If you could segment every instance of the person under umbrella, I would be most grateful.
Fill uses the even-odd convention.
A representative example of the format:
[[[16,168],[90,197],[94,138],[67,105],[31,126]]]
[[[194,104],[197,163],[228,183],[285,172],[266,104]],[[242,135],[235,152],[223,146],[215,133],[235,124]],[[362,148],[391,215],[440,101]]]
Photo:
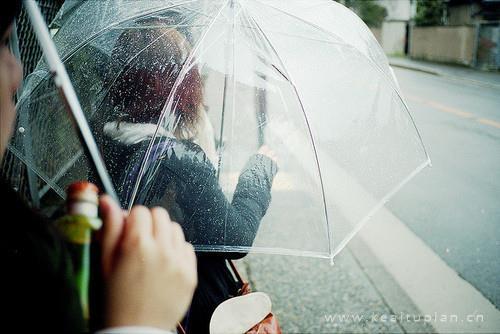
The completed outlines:
[[[101,112],[97,115],[107,115],[106,119],[94,120],[94,127],[102,127],[102,148],[105,161],[124,207],[128,207],[131,198],[137,203],[148,206],[157,205],[165,207],[174,219],[182,225],[188,241],[196,245],[230,245],[251,247],[261,220],[270,204],[272,183],[277,170],[276,158],[273,152],[264,145],[258,152],[250,157],[239,179],[232,201],[228,201],[219,185],[215,164],[217,160],[212,128],[203,106],[202,82],[197,66],[186,64],[186,60],[191,50],[188,40],[179,30],[155,26],[157,27],[125,30],[119,37],[114,47],[112,58],[124,65],[123,70],[114,80],[108,93],[108,102],[101,107],[112,109],[108,112]],[[229,298],[236,295],[241,286],[234,280],[225,260],[241,258],[245,253],[232,252],[228,253],[198,252],[198,286],[189,312],[183,324],[189,333],[208,333],[210,318],[217,305]],[[164,112],[169,96],[173,101],[173,109]],[[183,65],[189,68],[181,79]],[[143,161],[149,145],[151,154]],[[139,179],[139,188],[134,187]],[[154,27],[154,20],[148,24]],[[135,188],[140,190],[134,195]]]

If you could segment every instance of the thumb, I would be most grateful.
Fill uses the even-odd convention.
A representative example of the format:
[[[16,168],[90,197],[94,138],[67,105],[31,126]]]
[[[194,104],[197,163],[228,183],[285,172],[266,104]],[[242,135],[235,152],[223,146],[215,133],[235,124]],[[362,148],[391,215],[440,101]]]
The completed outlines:
[[[103,222],[103,226],[100,239],[101,243],[102,261],[103,272],[105,279],[109,275],[112,269],[114,256],[121,237],[124,225],[124,213],[113,199],[107,195],[100,196],[100,215]]]

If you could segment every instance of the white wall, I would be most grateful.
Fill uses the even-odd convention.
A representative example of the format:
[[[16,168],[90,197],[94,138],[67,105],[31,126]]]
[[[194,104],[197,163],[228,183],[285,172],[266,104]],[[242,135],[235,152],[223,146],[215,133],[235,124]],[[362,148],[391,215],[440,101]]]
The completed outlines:
[[[381,31],[381,44],[386,55],[402,54],[404,53],[406,34],[406,22],[396,21],[390,22],[385,22],[383,23]]]
[[[433,61],[450,62],[467,65],[471,64],[473,59],[474,37],[474,28],[469,26],[458,26],[454,27],[446,26],[439,26],[437,27],[415,27],[412,32],[411,57]]]
[[[385,7],[387,11],[387,15],[380,30],[380,34],[377,39],[378,39],[385,53],[389,55],[398,54],[403,54],[405,49],[406,27],[407,22],[410,20],[412,13],[412,4],[410,0],[377,0],[379,5]]]
[[[401,21],[409,21],[411,16],[411,5],[410,0],[378,0],[378,4],[386,8],[388,14],[385,20],[388,21],[396,20]]]

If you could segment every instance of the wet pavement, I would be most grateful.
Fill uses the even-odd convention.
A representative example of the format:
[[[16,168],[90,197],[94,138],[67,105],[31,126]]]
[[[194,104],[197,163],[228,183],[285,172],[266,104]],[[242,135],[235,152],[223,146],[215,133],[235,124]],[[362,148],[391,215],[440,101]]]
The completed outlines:
[[[277,316],[284,333],[343,333],[347,332],[358,333],[426,333],[434,331],[432,326],[419,318],[420,313],[402,290],[383,269],[377,266],[377,261],[366,246],[358,239],[354,239],[349,246],[340,253],[332,266],[327,259],[257,254],[252,254],[239,262],[239,266],[255,290],[269,293],[273,302],[273,311]],[[415,320],[404,319],[407,315],[416,316]]]

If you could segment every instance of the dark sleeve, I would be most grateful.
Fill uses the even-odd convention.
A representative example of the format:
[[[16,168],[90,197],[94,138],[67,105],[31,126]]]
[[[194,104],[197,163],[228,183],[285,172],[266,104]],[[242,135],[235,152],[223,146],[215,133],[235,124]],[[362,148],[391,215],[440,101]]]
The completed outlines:
[[[181,204],[185,212],[186,219],[190,221],[190,225],[195,232],[191,241],[193,244],[206,246],[215,245],[224,245],[236,247],[252,247],[261,220],[266,212],[271,200],[271,188],[273,179],[277,171],[277,164],[264,155],[257,154],[250,157],[240,176],[234,193],[232,202],[229,202],[219,185],[214,168],[210,164],[186,162],[184,170],[188,176],[180,198]],[[246,254],[235,249],[236,253],[226,253],[220,254],[227,258],[241,258]]]
[[[245,222],[245,226],[242,230],[236,219],[232,220],[226,222],[228,231],[226,242],[231,244],[251,246],[256,235],[261,220],[266,212],[271,200],[271,190],[273,179],[277,172],[277,165],[269,158],[263,155],[258,154],[251,157],[239,177],[231,205],[232,209],[239,214],[239,218]],[[240,232],[245,232],[244,235],[240,236]]]
[[[2,328],[7,332],[42,332],[46,333],[79,332],[83,329],[82,313],[77,292],[73,283],[71,265],[69,257],[63,242],[47,223],[17,200],[9,199],[9,205],[5,207],[4,217],[10,217],[4,226],[0,248],[2,265],[2,271],[0,282],[0,292],[4,306],[2,313]]]

